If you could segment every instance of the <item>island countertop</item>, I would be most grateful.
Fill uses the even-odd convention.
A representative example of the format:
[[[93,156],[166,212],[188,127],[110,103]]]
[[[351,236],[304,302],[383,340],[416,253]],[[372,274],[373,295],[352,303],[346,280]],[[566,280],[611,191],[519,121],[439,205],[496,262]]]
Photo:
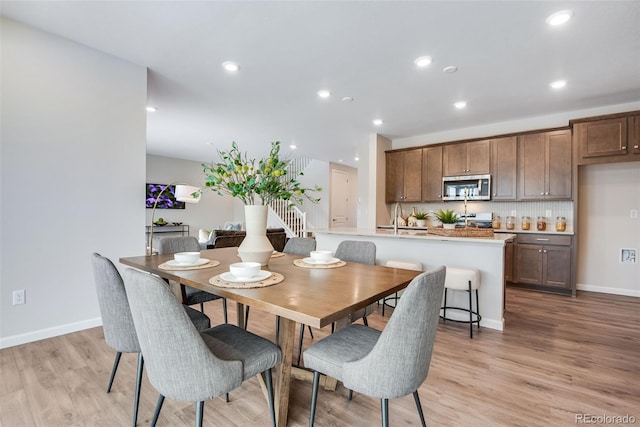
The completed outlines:
[[[393,229],[382,229],[378,228],[374,229],[360,228],[337,228],[333,229],[313,230],[314,234],[329,234],[376,237],[402,239],[413,239],[435,241],[462,242],[466,243],[503,245],[508,241],[514,239],[518,235],[511,233],[496,233],[491,237],[450,237],[432,234],[428,234],[426,230],[404,229],[399,229],[397,233],[394,233]]]

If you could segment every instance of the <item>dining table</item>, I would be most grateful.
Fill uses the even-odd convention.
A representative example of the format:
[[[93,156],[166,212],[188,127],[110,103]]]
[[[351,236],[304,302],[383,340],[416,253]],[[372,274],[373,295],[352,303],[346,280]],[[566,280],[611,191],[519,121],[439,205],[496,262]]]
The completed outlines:
[[[166,269],[167,263],[172,263],[172,254],[125,257],[119,259],[121,264],[154,274],[177,283],[182,287],[189,286],[235,301],[237,305],[237,326],[244,327],[244,306],[276,315],[278,320],[277,342],[282,352],[282,361],[276,368],[274,374],[274,396],[277,424],[284,427],[287,423],[291,377],[297,371],[297,378],[305,377],[304,371],[300,372],[293,367],[293,358],[296,322],[320,329],[334,322],[345,325],[351,314],[405,288],[419,272],[411,270],[351,262],[343,262],[325,265],[304,262],[304,257],[298,255],[275,253],[263,270],[271,272],[273,278],[280,278],[278,283],[255,287],[250,284],[234,284],[230,287],[213,285],[229,272],[229,265],[240,261],[236,247],[201,250],[201,259],[211,260],[209,267],[190,269]]]

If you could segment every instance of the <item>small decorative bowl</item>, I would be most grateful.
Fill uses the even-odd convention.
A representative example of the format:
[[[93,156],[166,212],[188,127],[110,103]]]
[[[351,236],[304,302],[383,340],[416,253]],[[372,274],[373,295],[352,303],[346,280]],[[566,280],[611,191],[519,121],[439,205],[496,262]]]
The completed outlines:
[[[200,252],[179,252],[174,254],[174,260],[179,263],[184,264],[193,264],[197,263],[200,258]]]
[[[331,260],[332,256],[332,251],[322,250],[318,250],[316,251],[311,251],[310,253],[310,257],[315,261],[323,262],[327,262]]]
[[[251,278],[255,276],[260,272],[261,268],[261,264],[257,262],[240,262],[236,263],[230,264],[229,269],[230,273],[235,277],[240,280],[247,279]]]

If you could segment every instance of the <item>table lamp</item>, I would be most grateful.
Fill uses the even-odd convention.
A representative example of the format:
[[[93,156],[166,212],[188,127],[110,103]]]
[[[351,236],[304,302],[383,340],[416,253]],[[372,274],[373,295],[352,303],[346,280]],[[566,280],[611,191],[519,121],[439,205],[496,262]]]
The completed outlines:
[[[153,255],[153,234],[155,218],[155,213],[158,201],[163,194],[173,185],[175,185],[175,197],[177,201],[189,203],[198,203],[202,192],[200,188],[192,186],[186,183],[177,181],[178,182],[173,182],[165,186],[155,199],[153,206],[149,238],[149,247],[146,255]]]

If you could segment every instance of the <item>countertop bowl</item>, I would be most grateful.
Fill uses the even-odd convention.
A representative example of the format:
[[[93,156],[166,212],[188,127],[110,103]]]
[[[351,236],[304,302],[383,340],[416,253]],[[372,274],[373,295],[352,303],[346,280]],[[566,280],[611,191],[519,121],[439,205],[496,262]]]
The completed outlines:
[[[174,254],[174,260],[179,263],[184,264],[195,264],[200,258],[200,252],[179,252]]]
[[[331,260],[332,258],[332,251],[324,250],[317,250],[315,251],[311,251],[310,253],[310,257],[315,261],[323,262],[327,262]]]

